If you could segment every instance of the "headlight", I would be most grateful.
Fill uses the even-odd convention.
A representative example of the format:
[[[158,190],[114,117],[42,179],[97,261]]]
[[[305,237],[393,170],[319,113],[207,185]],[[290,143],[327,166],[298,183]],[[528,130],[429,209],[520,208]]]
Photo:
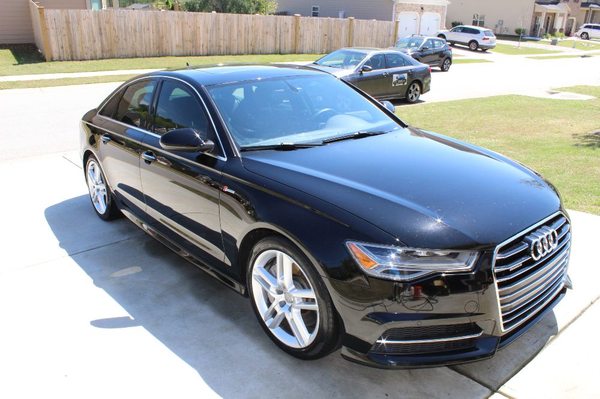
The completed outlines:
[[[465,272],[472,271],[478,256],[478,252],[470,251],[439,250],[386,246],[353,242],[346,242],[347,246],[354,259],[368,275],[398,281],[407,281],[430,274],[441,273]]]

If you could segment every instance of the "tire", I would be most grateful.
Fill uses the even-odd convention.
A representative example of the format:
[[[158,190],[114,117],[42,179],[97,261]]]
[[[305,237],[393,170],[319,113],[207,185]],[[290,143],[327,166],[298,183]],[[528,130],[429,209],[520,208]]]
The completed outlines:
[[[587,32],[583,32],[581,35],[581,39],[585,40],[589,40],[589,34]]]
[[[477,51],[478,47],[479,47],[477,41],[473,40],[468,43],[469,50],[470,49],[472,51]]]
[[[445,58],[443,61],[441,66],[440,67],[441,71],[446,72],[448,72],[452,64],[452,60],[449,58]]]
[[[419,83],[413,81],[409,86],[407,90],[405,99],[409,104],[413,104],[417,102],[419,100],[421,93],[421,87]]]
[[[338,319],[328,292],[321,278],[306,256],[289,241],[279,237],[268,237],[258,242],[252,250],[247,269],[247,285],[252,307],[259,323],[265,332],[276,345],[288,354],[301,359],[310,360],[322,357],[336,349],[339,339]]]
[[[113,195],[108,185],[104,174],[99,162],[94,155],[90,155],[85,164],[85,178],[93,208],[97,215],[102,219],[106,221],[115,219],[121,216],[121,214],[114,201]]]
[[[446,36],[444,34],[440,34],[436,37],[446,40]]]
[[[453,47],[455,46],[455,42],[449,42],[449,45]]]

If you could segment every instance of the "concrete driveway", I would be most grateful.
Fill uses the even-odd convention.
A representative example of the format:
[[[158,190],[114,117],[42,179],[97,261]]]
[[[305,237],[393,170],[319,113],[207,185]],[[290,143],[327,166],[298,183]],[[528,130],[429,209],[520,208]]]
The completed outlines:
[[[599,397],[600,389],[595,380],[600,346],[595,344],[600,315],[598,280],[600,269],[595,251],[600,223],[600,217],[572,211],[574,238],[570,272],[575,288],[541,323],[491,360],[456,367],[393,371],[373,369],[347,362],[336,353],[318,361],[302,362],[283,353],[264,335],[251,312],[249,302],[190,265],[123,219],[108,224],[97,219],[89,202],[77,153],[77,119],[113,89],[114,83],[59,88],[0,91],[0,179],[4,188],[0,200],[2,259],[0,271],[0,398],[60,397],[283,397],[287,398],[442,397],[479,398],[490,397]],[[467,75],[474,81],[485,82],[487,69],[473,69]],[[474,65],[463,65],[442,76],[447,79]]]

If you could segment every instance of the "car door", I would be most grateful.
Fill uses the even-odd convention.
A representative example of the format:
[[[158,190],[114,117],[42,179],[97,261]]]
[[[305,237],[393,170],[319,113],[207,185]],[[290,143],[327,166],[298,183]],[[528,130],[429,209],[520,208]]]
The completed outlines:
[[[436,51],[434,47],[434,39],[427,39],[422,45],[420,51],[420,57],[419,61],[426,64],[432,64],[436,62]]]
[[[446,34],[446,38],[448,42],[457,43],[462,43],[463,41],[463,37],[462,35],[463,29],[462,25],[457,27],[453,28]]]
[[[159,92],[156,98],[153,109],[152,133],[147,135],[144,141],[145,149],[140,163],[141,177],[148,215],[152,218],[152,226],[168,239],[186,250],[196,258],[210,265],[218,264],[224,260],[219,213],[219,207],[221,171],[225,159],[210,116],[203,101],[196,90],[189,84],[178,79],[164,78],[160,83]],[[212,153],[171,151],[164,150],[160,144],[160,136],[176,128],[194,128],[204,140],[209,139],[217,143]]]
[[[387,89],[387,82],[389,77],[389,73],[386,69],[386,63],[384,53],[376,53],[366,59],[364,63],[357,68],[359,68],[356,72],[351,83],[374,97],[379,97],[386,94]],[[372,69],[368,71],[361,71],[362,66],[366,66]]]
[[[97,144],[96,154],[102,166],[107,180],[117,200],[133,213],[139,217],[143,216],[145,211],[145,201],[142,193],[139,169],[140,158],[143,148],[142,143],[148,123],[149,111],[157,85],[157,80],[149,78],[135,81],[118,92],[101,108],[99,112],[92,120],[94,127],[94,134]]]
[[[385,53],[386,60],[388,67],[388,74],[386,82],[386,89],[384,97],[391,98],[404,98],[409,84],[412,79],[414,65],[408,60],[408,56],[406,56],[397,52],[390,51]]]

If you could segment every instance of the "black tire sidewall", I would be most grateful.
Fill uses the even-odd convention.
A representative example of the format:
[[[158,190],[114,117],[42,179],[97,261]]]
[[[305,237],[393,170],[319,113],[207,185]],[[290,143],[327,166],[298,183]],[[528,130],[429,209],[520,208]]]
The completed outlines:
[[[477,50],[479,46],[477,42],[476,41],[472,41],[468,43],[468,45],[469,49],[473,51],[477,51]],[[472,45],[475,44],[474,46]],[[473,48],[474,47],[476,48]]]
[[[292,243],[282,237],[272,236],[261,240],[254,247],[250,255],[247,267],[246,280],[249,298],[255,315],[260,326],[274,343],[280,348],[292,356],[306,360],[316,359],[325,356],[335,349],[339,337],[337,316],[328,292],[321,277],[307,257]],[[283,252],[292,257],[301,268],[310,282],[315,292],[317,302],[319,309],[319,326],[317,335],[312,344],[305,348],[300,349],[287,346],[271,333],[270,329],[266,326],[258,310],[254,299],[252,287],[252,272],[254,261],[259,255],[268,250],[277,250]]]

